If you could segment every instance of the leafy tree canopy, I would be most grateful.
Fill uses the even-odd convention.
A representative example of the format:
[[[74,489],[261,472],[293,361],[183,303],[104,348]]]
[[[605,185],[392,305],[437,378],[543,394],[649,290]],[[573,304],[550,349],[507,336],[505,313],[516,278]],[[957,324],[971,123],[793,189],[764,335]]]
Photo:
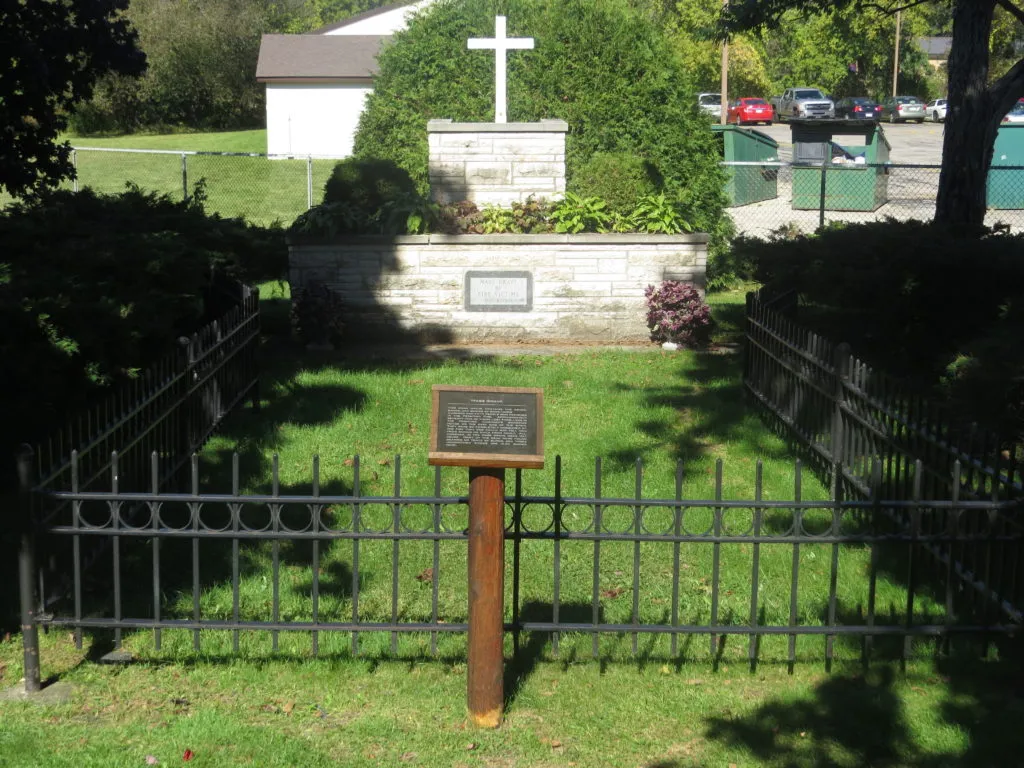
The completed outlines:
[[[509,121],[561,118],[569,122],[566,163],[570,190],[575,172],[597,152],[630,152],[654,164],[664,179],[664,188],[689,211],[691,225],[714,232],[722,225],[723,182],[718,163],[722,155],[707,122],[695,109],[695,84],[690,70],[682,64],[665,29],[647,12],[626,0],[455,0],[430,6],[380,54],[380,72],[354,141],[357,156],[387,158],[407,170],[423,192],[427,186],[427,119],[448,117],[457,121],[492,121],[494,109],[494,52],[467,50],[468,37],[493,37],[495,13],[507,15],[510,36],[535,38],[535,50],[509,53]]]
[[[947,224],[978,230],[984,222],[986,211],[986,183],[996,135],[1002,117],[1024,94],[1024,60],[1018,54],[993,66],[992,46],[999,38],[998,10],[1008,14],[1019,24],[1024,23],[1024,5],[1017,0],[932,0],[932,5],[949,9],[952,23],[952,43],[948,64],[948,91],[949,107],[943,145],[943,165],[939,182],[935,218]],[[924,4],[925,0],[771,0],[733,0],[723,12],[720,28],[722,34],[780,25],[787,12],[821,13],[829,11],[860,13],[872,9],[892,13]],[[943,15],[932,13],[929,18],[941,21]]]
[[[135,45],[135,35],[121,14],[128,0],[0,0],[0,187],[15,196],[39,185],[52,185],[73,173],[67,144],[57,145],[57,137],[66,126],[66,114],[76,104],[90,97],[95,79],[106,72],[137,74],[143,71],[146,61]]]

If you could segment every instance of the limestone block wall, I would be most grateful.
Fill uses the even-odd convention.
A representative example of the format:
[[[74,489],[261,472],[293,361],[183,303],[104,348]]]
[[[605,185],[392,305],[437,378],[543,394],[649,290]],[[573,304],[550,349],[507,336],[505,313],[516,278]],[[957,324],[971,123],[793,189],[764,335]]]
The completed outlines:
[[[565,193],[565,135],[568,129],[567,122],[560,120],[547,120],[536,123],[455,123],[450,120],[430,120],[428,124],[429,162],[429,180],[432,200],[442,203],[471,200],[480,205],[498,205],[504,207],[533,195],[539,198],[558,199]]]
[[[669,279],[685,280],[704,286],[708,237],[704,234],[676,235],[586,234],[576,235],[431,235],[385,238],[353,238],[327,244],[289,244],[290,278],[294,298],[311,282],[321,282],[340,295],[346,308],[346,320],[354,338],[395,337],[398,331],[424,341],[480,342],[525,342],[567,340],[594,342],[639,342],[648,340],[644,287]],[[513,290],[504,296],[495,288],[507,282]],[[506,274],[508,281],[495,280]]]

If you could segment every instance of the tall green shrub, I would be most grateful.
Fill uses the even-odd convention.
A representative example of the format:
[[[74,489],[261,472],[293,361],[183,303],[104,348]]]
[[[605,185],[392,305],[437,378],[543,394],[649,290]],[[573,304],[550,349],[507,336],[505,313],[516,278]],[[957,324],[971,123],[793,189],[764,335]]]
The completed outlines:
[[[610,211],[626,217],[632,212],[641,198],[658,192],[663,185],[661,174],[653,164],[634,154],[600,152],[595,154],[574,173],[572,190],[582,197],[596,197],[604,200]]]
[[[566,157],[569,188],[582,167],[597,153],[629,153],[651,163],[664,179],[664,192],[683,204],[688,219],[697,228],[716,233],[716,248],[724,244],[724,180],[718,164],[721,155],[706,122],[692,106],[693,83],[683,63],[678,59],[664,29],[626,0],[440,0],[414,19],[407,30],[396,34],[379,58],[380,71],[354,143],[357,157],[390,159],[408,171],[422,193],[427,191],[427,119],[448,117],[457,121],[492,121],[494,113],[494,52],[467,49],[467,38],[494,36],[494,14],[507,15],[510,36],[535,38],[535,49],[509,53],[508,106],[510,122],[560,118],[569,122]]]

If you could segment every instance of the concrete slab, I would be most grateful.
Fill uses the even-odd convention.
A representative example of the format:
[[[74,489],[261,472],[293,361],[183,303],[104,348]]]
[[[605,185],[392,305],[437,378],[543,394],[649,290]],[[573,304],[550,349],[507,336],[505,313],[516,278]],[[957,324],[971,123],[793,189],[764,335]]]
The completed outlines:
[[[8,689],[0,690],[0,702],[9,701],[21,701],[34,704],[47,706],[67,703],[71,700],[74,689],[70,683],[64,682],[56,682],[45,686],[39,691],[31,694],[26,692],[22,683]]]

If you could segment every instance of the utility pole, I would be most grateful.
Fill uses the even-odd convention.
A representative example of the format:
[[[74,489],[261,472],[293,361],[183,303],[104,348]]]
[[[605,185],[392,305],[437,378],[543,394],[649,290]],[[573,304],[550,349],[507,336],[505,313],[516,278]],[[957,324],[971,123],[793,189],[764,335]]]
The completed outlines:
[[[723,39],[721,67],[721,105],[720,124],[724,126],[727,122],[728,112],[728,64],[729,50],[728,38]],[[723,10],[723,15],[728,6],[729,0],[722,0]]]
[[[896,22],[895,45],[892,93],[893,97],[897,96],[900,48],[901,24],[901,11],[896,11]]]

